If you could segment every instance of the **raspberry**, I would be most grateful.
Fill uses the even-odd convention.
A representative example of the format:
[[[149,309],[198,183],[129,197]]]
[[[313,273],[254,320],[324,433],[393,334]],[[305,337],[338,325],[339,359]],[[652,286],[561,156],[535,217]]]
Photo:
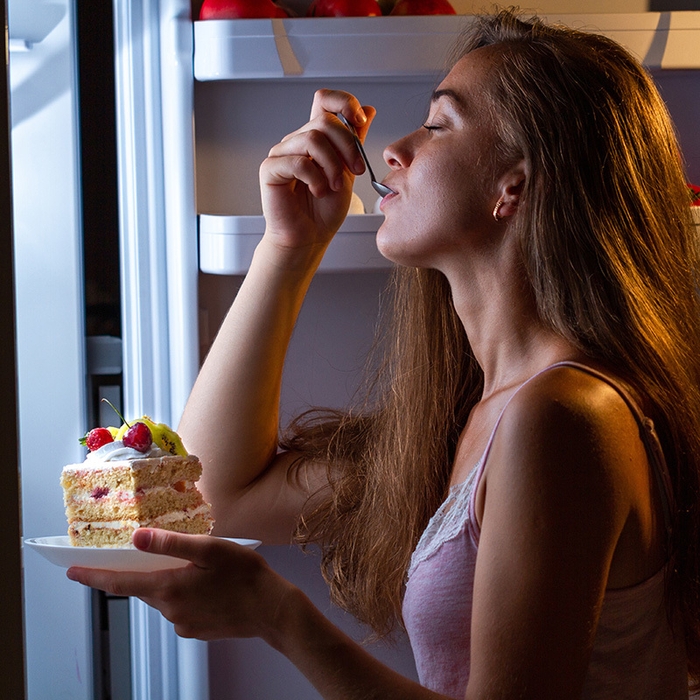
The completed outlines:
[[[108,443],[113,442],[113,438],[110,432],[107,428],[99,427],[93,429],[87,434],[85,443],[90,451],[94,451]]]
[[[150,449],[152,442],[152,433],[148,426],[144,423],[140,422],[136,422],[130,427],[124,435],[122,441],[124,446],[132,448],[140,452],[145,453]]]

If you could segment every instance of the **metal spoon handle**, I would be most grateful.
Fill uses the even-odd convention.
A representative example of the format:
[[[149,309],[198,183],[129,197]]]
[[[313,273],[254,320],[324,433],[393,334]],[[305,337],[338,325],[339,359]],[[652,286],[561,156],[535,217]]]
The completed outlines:
[[[342,113],[337,113],[336,116],[350,132],[353,137],[357,147],[366,166],[371,179],[371,183],[376,192],[382,196],[395,193],[390,188],[377,181],[367,157],[362,144],[353,125],[346,119]]]

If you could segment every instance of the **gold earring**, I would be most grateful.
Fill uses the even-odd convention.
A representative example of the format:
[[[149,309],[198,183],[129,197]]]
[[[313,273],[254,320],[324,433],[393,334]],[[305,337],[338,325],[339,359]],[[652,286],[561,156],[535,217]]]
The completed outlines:
[[[504,203],[504,196],[501,196],[496,204],[492,213],[494,220],[498,223],[504,218],[500,214],[500,209]]]

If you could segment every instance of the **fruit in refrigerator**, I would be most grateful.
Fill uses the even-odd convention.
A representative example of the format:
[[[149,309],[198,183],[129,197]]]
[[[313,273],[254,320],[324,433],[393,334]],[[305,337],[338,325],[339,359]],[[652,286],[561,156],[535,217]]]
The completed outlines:
[[[370,16],[381,16],[382,12],[376,0],[314,0],[309,7],[307,11],[307,17],[347,17]]]
[[[390,14],[393,16],[407,15],[456,14],[456,12],[448,0],[398,0],[394,6]]]
[[[270,0],[204,0],[200,10],[199,20],[226,19],[265,18],[289,17],[287,12]]]

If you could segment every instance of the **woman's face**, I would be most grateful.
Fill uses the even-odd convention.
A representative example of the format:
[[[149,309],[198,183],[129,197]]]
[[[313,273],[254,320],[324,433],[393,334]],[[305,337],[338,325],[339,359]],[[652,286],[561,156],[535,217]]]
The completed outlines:
[[[488,114],[484,91],[493,63],[489,49],[477,49],[461,59],[454,67],[433,94],[428,117],[423,127],[387,147],[383,155],[391,170],[384,182],[397,192],[383,199],[381,206],[385,219],[377,234],[377,245],[384,256],[400,264],[443,269],[457,255],[471,254],[491,238],[496,224],[491,214],[498,199],[494,161],[495,132]]]

